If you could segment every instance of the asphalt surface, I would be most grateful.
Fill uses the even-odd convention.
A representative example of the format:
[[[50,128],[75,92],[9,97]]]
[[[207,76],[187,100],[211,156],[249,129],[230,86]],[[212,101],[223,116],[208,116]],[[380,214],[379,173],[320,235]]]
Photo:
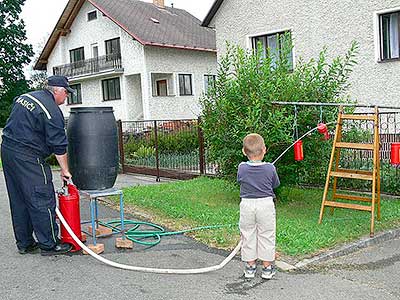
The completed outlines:
[[[0,174],[0,299],[115,299],[241,299],[249,297],[256,299],[400,299],[400,239],[390,240],[339,258],[291,272],[278,272],[274,280],[264,281],[257,275],[255,279],[245,280],[242,276],[242,264],[237,257],[221,270],[209,273],[196,275],[164,275],[121,270],[107,266],[88,256],[79,255],[43,257],[38,254],[19,255],[15,246],[8,203],[3,174]],[[219,264],[229,253],[209,248],[185,236],[173,236],[163,238],[160,244],[151,248],[135,245],[133,250],[115,250],[111,242],[113,237],[107,239],[104,257],[113,261],[138,266],[168,268],[197,268]],[[119,177],[116,186],[120,187],[130,185],[155,183],[154,178],[124,175]],[[118,217],[119,213],[107,207],[100,206],[99,217],[105,219]],[[87,218],[89,214],[88,203],[82,200],[81,213],[83,218]]]

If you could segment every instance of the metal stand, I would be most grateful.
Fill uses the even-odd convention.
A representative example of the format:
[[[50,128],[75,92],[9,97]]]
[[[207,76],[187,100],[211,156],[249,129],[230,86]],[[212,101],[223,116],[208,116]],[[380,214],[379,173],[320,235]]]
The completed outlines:
[[[93,245],[96,246],[96,230],[98,227],[98,212],[97,199],[100,197],[119,195],[120,199],[120,214],[121,226],[120,230],[114,233],[122,233],[122,239],[126,239],[125,238],[124,213],[123,194],[122,190],[114,188],[103,190],[83,190],[79,191],[86,197],[90,199],[90,216],[91,220],[82,222],[83,223],[91,223],[92,231]]]

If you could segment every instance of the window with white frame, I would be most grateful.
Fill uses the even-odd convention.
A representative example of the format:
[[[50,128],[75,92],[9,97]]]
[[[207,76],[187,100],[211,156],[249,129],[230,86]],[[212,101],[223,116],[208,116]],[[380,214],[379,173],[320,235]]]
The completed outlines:
[[[382,60],[399,59],[400,57],[400,9],[399,11],[387,13],[379,15],[380,42],[380,59]]]
[[[179,79],[179,90],[180,96],[184,96],[193,95],[192,82],[192,75],[190,74],[180,74],[178,75]]]
[[[264,58],[270,55],[271,57],[271,63],[274,67],[277,61],[283,59],[282,55],[283,55],[282,51],[285,43],[290,44],[291,36],[291,31],[281,31],[283,32],[278,32],[264,35],[254,36],[251,38],[252,48],[255,51],[261,51],[261,57]],[[292,49],[287,55],[287,60],[291,69],[293,68],[293,54]]]
[[[213,88],[216,80],[216,75],[212,75],[206,74],[208,75],[204,75],[204,90],[206,94],[207,94],[210,88]]]
[[[74,93],[69,94],[68,97],[67,101],[68,105],[78,104],[82,104],[82,97],[81,88],[81,84],[72,84],[74,85],[70,85],[70,89],[71,88],[75,90]]]
[[[117,100],[121,99],[120,83],[120,79],[117,77],[118,78],[114,78],[102,80],[102,87],[103,99],[104,101]]]

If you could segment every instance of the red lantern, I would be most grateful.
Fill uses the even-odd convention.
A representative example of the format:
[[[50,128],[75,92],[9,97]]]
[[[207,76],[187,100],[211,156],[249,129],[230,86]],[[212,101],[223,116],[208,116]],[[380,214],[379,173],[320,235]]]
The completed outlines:
[[[400,164],[400,143],[392,143],[391,146],[391,164],[396,165]]]
[[[328,140],[330,137],[328,130],[327,125],[323,123],[319,123],[317,127],[318,132],[321,132],[319,133],[324,134],[325,140]]]
[[[304,159],[303,150],[303,144],[301,140],[298,140],[294,145],[294,159],[297,161],[302,161]]]

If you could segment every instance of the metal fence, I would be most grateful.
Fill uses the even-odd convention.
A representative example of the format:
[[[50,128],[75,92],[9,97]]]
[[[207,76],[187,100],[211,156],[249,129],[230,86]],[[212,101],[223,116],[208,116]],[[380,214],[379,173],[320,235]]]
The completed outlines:
[[[159,177],[166,177],[183,179],[190,178],[200,175],[211,175],[215,174],[215,168],[213,164],[207,162],[203,136],[202,132],[199,126],[199,120],[193,119],[185,120],[169,120],[147,121],[118,121],[120,153],[120,162],[123,172],[140,173]]]
[[[379,109],[379,131],[380,153],[381,188],[382,192],[390,194],[399,194],[400,190],[400,165],[395,166],[390,164],[390,147],[393,142],[400,142],[400,107],[386,107],[382,106],[377,108]],[[324,149],[316,149],[318,155],[309,156],[305,153],[304,162],[298,163],[297,174],[297,184],[302,185],[313,185],[322,186],[325,182],[335,131],[335,124],[331,124],[330,129],[331,139],[325,143]],[[339,111],[339,104],[307,103],[280,103],[276,102],[275,105],[279,107],[284,106],[289,112],[292,111],[293,115],[298,114],[301,119],[301,111],[307,111],[308,116],[314,112],[316,126],[318,122],[336,122]],[[373,139],[373,130],[374,126],[372,121],[362,120],[343,120],[342,129],[342,141],[356,143],[372,143]],[[339,165],[341,168],[359,170],[372,170],[373,156],[373,152],[368,150],[346,149],[341,149]],[[346,180],[341,179],[338,183],[340,187],[364,191],[371,190],[369,182],[354,179]],[[375,107],[360,105],[346,104],[346,109],[353,114],[372,114]],[[308,130],[306,128],[298,128],[300,135]],[[303,142],[307,144],[307,138]]]
[[[118,121],[120,145],[120,161],[123,172],[139,173],[157,176],[157,178],[166,177],[185,179],[201,175],[215,175],[218,171],[217,164],[209,161],[202,132],[199,124],[200,120],[191,119],[188,120],[132,121]],[[383,192],[394,194],[400,192],[400,166],[390,166],[390,145],[394,142],[400,142],[400,108],[394,108],[380,107],[379,114],[380,153],[381,163],[381,187]],[[313,149],[318,155],[309,154],[305,151],[305,160],[296,165],[295,184],[321,186],[325,183],[326,176],[332,144],[333,137],[328,141],[322,143],[324,149]],[[275,109],[284,106],[288,114],[298,114],[297,118],[301,118],[304,111],[315,121],[315,126],[320,122],[336,122],[339,108],[337,104],[303,103],[293,103],[274,103]],[[343,127],[343,141],[372,143],[373,137],[373,124],[369,121],[347,120]],[[349,149],[342,149],[340,163],[343,168],[366,170],[372,168],[372,151]],[[369,190],[365,182],[353,182],[343,183],[343,187],[364,190]],[[357,113],[372,113],[372,109],[364,106],[348,106]],[[296,123],[300,128],[293,128],[300,136],[311,128],[306,124],[302,129],[300,120]],[[278,164],[278,168],[285,168],[284,164],[294,164],[289,152],[285,154],[287,160]],[[306,150],[317,146],[306,138],[304,142]],[[329,126],[331,136],[334,135],[335,125]]]

